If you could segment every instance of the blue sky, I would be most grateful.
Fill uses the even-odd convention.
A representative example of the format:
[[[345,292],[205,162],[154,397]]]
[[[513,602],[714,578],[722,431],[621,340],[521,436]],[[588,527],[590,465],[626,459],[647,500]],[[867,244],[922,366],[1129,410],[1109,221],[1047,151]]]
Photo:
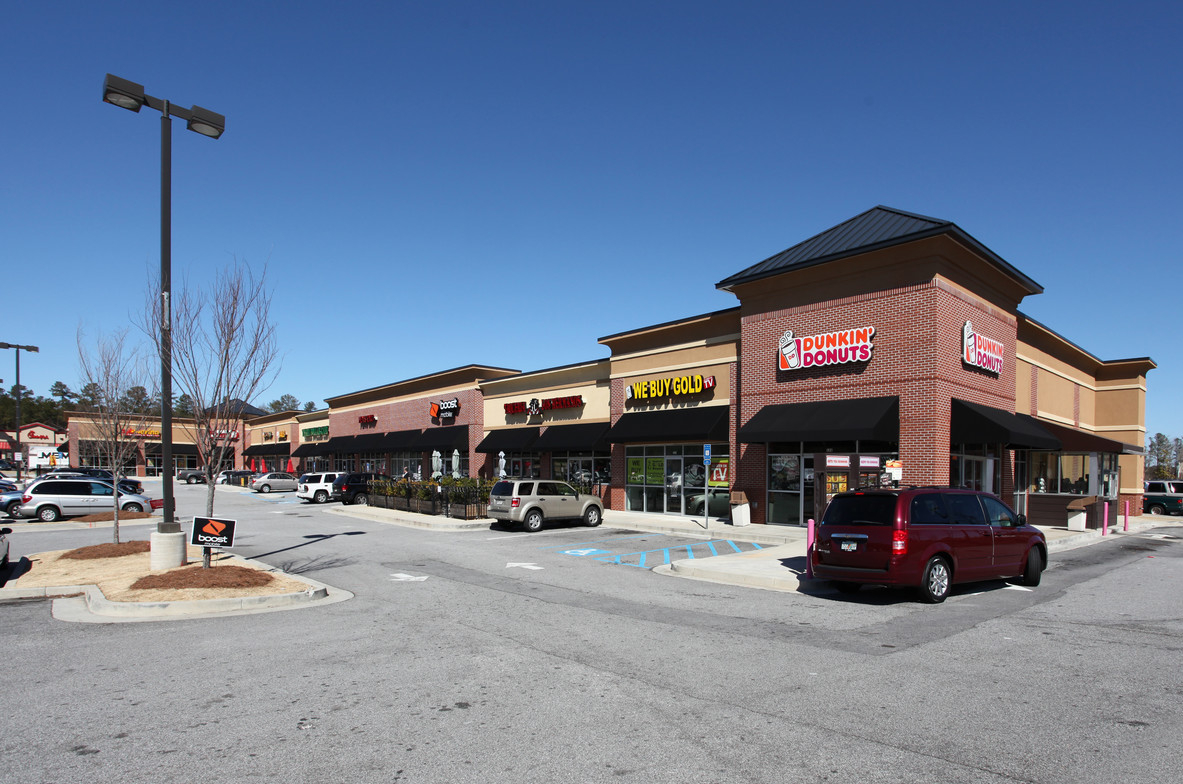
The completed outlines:
[[[127,325],[159,263],[159,112],[130,113],[100,102],[103,74],[112,72],[186,108],[195,103],[226,115],[227,133],[214,142],[173,121],[173,264],[175,284],[203,285],[235,258],[268,268],[283,353],[281,373],[259,405],[286,393],[315,400],[474,362],[529,371],[605,356],[598,337],[737,304],[715,282],[879,203],[953,221],[1046,288],[1021,309],[1102,359],[1151,356],[1147,429],[1183,437],[1176,307],[1181,290],[1181,5],[1166,3],[947,3],[345,2],[67,3],[50,1],[7,5],[0,33],[0,65],[14,82],[6,103],[0,183],[0,246],[8,306],[0,341],[40,345],[41,354],[22,356],[22,383],[43,395],[56,379],[78,388],[76,331],[105,332]],[[2,352],[0,376],[11,385],[11,352]]]

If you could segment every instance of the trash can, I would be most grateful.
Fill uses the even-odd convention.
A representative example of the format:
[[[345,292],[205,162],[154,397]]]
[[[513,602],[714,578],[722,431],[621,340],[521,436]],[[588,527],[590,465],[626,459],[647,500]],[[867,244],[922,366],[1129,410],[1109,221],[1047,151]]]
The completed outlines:
[[[730,495],[731,513],[731,524],[734,526],[745,526],[750,524],[750,505],[744,491],[731,491]]]

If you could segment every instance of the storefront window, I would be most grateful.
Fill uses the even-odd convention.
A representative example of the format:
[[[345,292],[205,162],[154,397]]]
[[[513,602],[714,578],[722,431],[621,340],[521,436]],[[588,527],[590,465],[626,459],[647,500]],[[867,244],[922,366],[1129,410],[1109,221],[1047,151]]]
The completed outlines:
[[[712,461],[709,467],[703,462],[703,444],[683,444],[628,447],[626,451],[626,510],[656,513],[722,516],[729,514],[730,462],[728,444],[711,444]]]
[[[395,478],[401,478],[405,477],[415,480],[421,480],[422,464],[422,454],[418,452],[395,452],[390,455],[390,475]]]
[[[368,453],[361,453],[359,456],[360,470],[369,473],[387,473],[386,455],[379,453],[370,452]]]
[[[353,455],[334,455],[333,469],[338,472],[350,472],[355,471],[355,460]]]
[[[770,454],[768,458],[768,505],[767,522],[779,524],[800,524],[801,520],[802,460],[799,454]]]
[[[538,452],[507,452],[505,456],[504,474],[509,477],[532,478],[541,478],[541,460]]]
[[[597,484],[609,484],[611,479],[610,464],[610,456],[603,453],[581,452],[568,452],[552,454],[552,478],[564,480],[576,486],[589,486]]]
[[[1090,494],[1090,477],[1091,455],[1083,454],[1064,454],[1052,452],[1031,452],[1029,458],[1029,473],[1031,478],[1028,484],[1028,491],[1034,493],[1083,495]]]

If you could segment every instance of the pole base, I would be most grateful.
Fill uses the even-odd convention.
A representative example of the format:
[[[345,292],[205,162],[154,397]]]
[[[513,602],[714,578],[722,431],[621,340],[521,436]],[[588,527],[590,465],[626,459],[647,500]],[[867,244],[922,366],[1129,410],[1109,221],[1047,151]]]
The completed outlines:
[[[175,568],[184,565],[186,549],[185,535],[181,532],[171,533],[151,532],[150,537],[150,570],[159,571]]]

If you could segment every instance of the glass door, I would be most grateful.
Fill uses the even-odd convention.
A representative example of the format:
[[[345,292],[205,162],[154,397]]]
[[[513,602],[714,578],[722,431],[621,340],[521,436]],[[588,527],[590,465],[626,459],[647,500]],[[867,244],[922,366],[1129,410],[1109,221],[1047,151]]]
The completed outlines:
[[[683,457],[665,457],[665,474],[666,478],[665,489],[665,512],[673,514],[682,514],[683,484]]]

